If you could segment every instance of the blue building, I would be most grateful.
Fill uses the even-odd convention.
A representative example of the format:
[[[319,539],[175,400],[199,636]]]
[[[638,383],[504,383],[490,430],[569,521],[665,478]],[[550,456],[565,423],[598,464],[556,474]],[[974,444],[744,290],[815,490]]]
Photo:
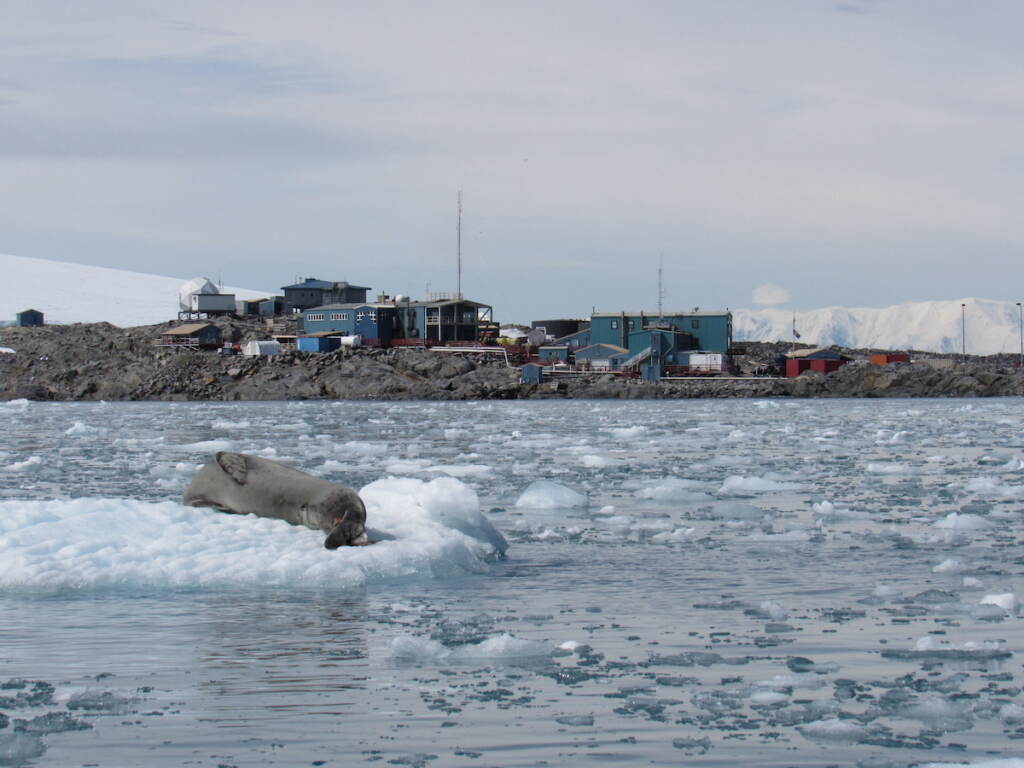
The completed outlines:
[[[44,326],[44,316],[42,312],[32,309],[28,309],[16,314],[16,325],[24,327]]]
[[[301,336],[297,338],[296,345],[297,350],[306,352],[323,353],[331,352],[337,350],[341,344],[340,339],[337,335],[333,335],[326,333],[307,336]]]
[[[490,305],[458,298],[422,302],[398,299],[374,303],[343,303],[320,306],[303,310],[303,328],[307,335],[329,331],[347,335],[359,335],[364,339],[386,344],[396,340],[425,340],[432,343],[462,342],[476,342],[479,338],[481,326],[491,323],[492,309]]]
[[[325,281],[314,278],[306,278],[302,282],[282,287],[285,303],[294,310],[301,310],[317,307],[328,304],[345,303],[361,303],[366,302],[366,295],[369,287],[357,286],[344,281],[338,282]]]
[[[656,314],[640,312],[594,313],[591,318],[590,337],[592,344],[611,344],[629,348],[629,334],[653,327],[660,328],[672,327],[691,336],[693,340],[691,349],[704,351],[726,353],[732,344],[732,316],[730,312],[705,312],[697,311]]]
[[[596,370],[617,370],[623,361],[629,358],[630,354],[627,348],[611,344],[602,344],[598,343],[579,349],[575,353],[575,360],[577,364],[585,364]]]

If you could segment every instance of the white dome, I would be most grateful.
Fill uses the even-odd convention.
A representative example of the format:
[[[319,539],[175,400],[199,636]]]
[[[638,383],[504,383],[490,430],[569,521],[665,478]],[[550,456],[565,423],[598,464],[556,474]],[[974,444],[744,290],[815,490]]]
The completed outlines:
[[[187,311],[191,308],[191,296],[197,294],[219,294],[218,288],[209,279],[202,277],[196,277],[184,283],[179,289],[179,305],[182,310]]]

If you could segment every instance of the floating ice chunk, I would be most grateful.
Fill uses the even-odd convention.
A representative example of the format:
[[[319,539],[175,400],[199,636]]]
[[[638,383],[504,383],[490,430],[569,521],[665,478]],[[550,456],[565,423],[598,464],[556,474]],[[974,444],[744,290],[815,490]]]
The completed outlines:
[[[667,478],[652,485],[639,489],[636,493],[637,497],[659,501],[702,501],[710,499],[704,492],[698,490],[703,484],[697,481],[675,478]]]
[[[41,739],[35,734],[17,733],[0,734],[0,765],[20,765],[32,759],[40,756],[45,752],[46,748]]]
[[[400,459],[385,464],[384,468],[387,473],[396,475],[413,474],[425,471],[433,462],[425,459]]]
[[[764,410],[765,409],[775,409],[780,407],[778,403],[774,401],[760,400],[753,403],[754,407]]]
[[[811,535],[808,531],[798,528],[779,533],[754,534],[749,537],[753,541],[776,543],[800,543],[810,541]]]
[[[727,477],[718,491],[719,495],[728,495],[788,490],[794,490],[800,487],[797,483],[777,480],[764,477],[732,475]]]
[[[611,428],[607,430],[614,437],[620,439],[631,439],[640,437],[647,432],[647,427],[640,425],[621,428]]]
[[[24,398],[19,398],[4,402],[0,402],[0,409],[7,410],[26,410],[32,402]]]
[[[16,354],[15,350],[11,348],[7,347],[0,347],[0,354]]]
[[[1024,706],[1013,703],[1009,703],[1002,706],[999,711],[999,718],[1005,723],[1009,725],[1024,723]]]
[[[88,425],[80,421],[75,421],[72,426],[65,430],[64,434],[71,436],[105,434],[108,430],[107,428]]]
[[[961,514],[956,512],[952,512],[942,519],[935,522],[933,526],[941,529],[957,531],[980,530],[988,529],[990,525],[986,519],[978,515],[970,514]]]
[[[908,472],[908,468],[905,464],[890,462],[870,462],[865,468],[867,472],[875,474],[900,474]]]
[[[772,705],[788,701],[790,697],[787,693],[771,690],[755,690],[750,697],[751,703],[757,705]]]
[[[567,715],[565,716],[559,716],[555,718],[556,722],[563,725],[576,726],[593,726],[595,721],[593,715]]]
[[[746,502],[730,501],[720,501],[713,504],[711,508],[711,515],[716,518],[726,520],[759,521],[770,515],[766,511]]]
[[[651,537],[651,542],[661,544],[680,543],[689,540],[695,531],[692,526],[687,528],[677,528],[671,531],[666,531],[658,533]]]
[[[211,424],[211,428],[219,430],[246,430],[252,428],[252,423],[247,420],[237,420],[235,421],[223,419],[216,419]]]
[[[506,633],[486,639],[478,643],[449,647],[429,638],[401,635],[393,639],[390,644],[390,652],[393,659],[406,661],[458,660],[505,659],[515,659],[545,657],[552,654],[553,649],[545,643],[518,638]]]
[[[964,587],[971,588],[980,588],[984,587],[984,582],[976,577],[965,576],[962,582]]]
[[[596,516],[614,516],[616,513],[616,509],[614,505],[607,505],[600,508],[597,512],[593,513],[595,517]]]
[[[442,477],[426,482],[412,478],[390,478],[376,481],[362,488],[359,493],[367,507],[367,520],[369,526],[400,536],[417,536],[424,533],[419,524],[426,518],[491,546],[496,554],[503,555],[508,547],[507,540],[480,511],[479,498],[474,490],[455,478]]]
[[[14,463],[0,468],[0,471],[11,473],[15,473],[32,472],[42,468],[43,464],[42,458],[38,456],[32,456],[23,461]]]
[[[547,509],[569,507],[587,507],[587,498],[581,494],[563,485],[547,480],[537,480],[530,484],[516,501],[515,507],[520,508]]]
[[[797,726],[797,730],[807,739],[817,742],[831,744],[855,744],[867,737],[869,733],[865,727],[856,723],[835,718],[820,720]]]
[[[883,584],[878,584],[873,591],[874,596],[886,599],[897,597],[901,594],[900,590],[891,585]]]
[[[351,453],[360,454],[366,456],[375,456],[384,454],[389,452],[388,445],[383,442],[349,441],[342,445],[345,453]]]
[[[445,439],[457,439],[465,437],[471,433],[468,430],[460,428],[446,428],[443,432]]]
[[[974,719],[967,706],[953,702],[936,695],[932,695],[900,708],[898,712],[899,716],[920,721],[931,728],[944,731],[953,731],[968,730],[974,725]]]
[[[1017,614],[1020,610],[1021,604],[1014,593],[1002,593],[1000,594],[992,594],[984,596],[979,603],[982,605],[991,605],[999,607],[1004,611],[1011,614]]]
[[[767,600],[760,603],[758,609],[758,615],[763,618],[769,618],[775,621],[781,621],[788,618],[788,612],[781,604],[776,601]]]
[[[478,476],[490,474],[493,470],[489,465],[477,464],[464,464],[460,465],[437,465],[428,467],[425,471],[442,473],[454,477],[459,477]]]
[[[932,572],[937,573],[959,573],[967,567],[962,560],[955,558],[948,558],[932,568]]]
[[[851,509],[836,508],[832,502],[826,500],[819,503],[812,504],[812,511],[817,518],[824,520],[850,520],[869,519],[870,515],[866,512],[850,510]]]
[[[425,637],[417,637],[409,635],[401,635],[392,639],[390,643],[390,654],[392,658],[403,661],[418,662],[428,661],[446,658],[451,655],[451,650],[439,642]]]
[[[234,444],[229,440],[209,440],[181,445],[180,448],[189,452],[205,454],[212,454],[222,451],[232,451]]]
[[[604,456],[598,455],[589,454],[581,456],[580,463],[583,467],[601,469],[613,465],[614,462],[610,459]]]

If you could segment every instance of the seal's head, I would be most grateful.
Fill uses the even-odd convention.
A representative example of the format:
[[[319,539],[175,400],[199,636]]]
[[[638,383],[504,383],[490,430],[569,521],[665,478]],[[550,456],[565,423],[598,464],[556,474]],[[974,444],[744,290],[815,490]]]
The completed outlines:
[[[336,549],[341,546],[358,546],[370,543],[365,530],[366,510],[361,498],[351,489],[344,488],[332,493],[319,505],[330,527],[324,544],[327,549]]]

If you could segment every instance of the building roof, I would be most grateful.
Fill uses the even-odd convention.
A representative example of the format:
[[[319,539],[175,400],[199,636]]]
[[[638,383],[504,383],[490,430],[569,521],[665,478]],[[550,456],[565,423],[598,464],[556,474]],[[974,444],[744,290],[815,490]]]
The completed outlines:
[[[217,328],[212,323],[193,323],[191,324],[185,324],[165,331],[162,335],[185,336],[192,335],[201,331],[207,328]]]
[[[629,350],[617,345],[602,343],[598,343],[587,346],[576,351],[577,356],[588,353],[600,353],[606,350],[613,355],[628,354]]]
[[[367,287],[351,284],[346,281],[325,281],[314,278],[307,278],[303,281],[292,285],[282,287],[282,290],[295,289],[301,289],[340,290],[344,289],[361,290],[371,290]]]
[[[797,350],[787,353],[787,357],[793,359],[842,359],[851,360],[852,358],[842,353],[827,347],[816,347]]]
[[[622,316],[629,317],[637,317],[642,316],[646,318],[701,317],[720,317],[732,314],[729,310],[687,312],[683,311],[667,312],[658,313],[657,311],[651,312],[640,310],[642,311],[604,312],[594,312],[591,317],[606,317],[617,318]]]

